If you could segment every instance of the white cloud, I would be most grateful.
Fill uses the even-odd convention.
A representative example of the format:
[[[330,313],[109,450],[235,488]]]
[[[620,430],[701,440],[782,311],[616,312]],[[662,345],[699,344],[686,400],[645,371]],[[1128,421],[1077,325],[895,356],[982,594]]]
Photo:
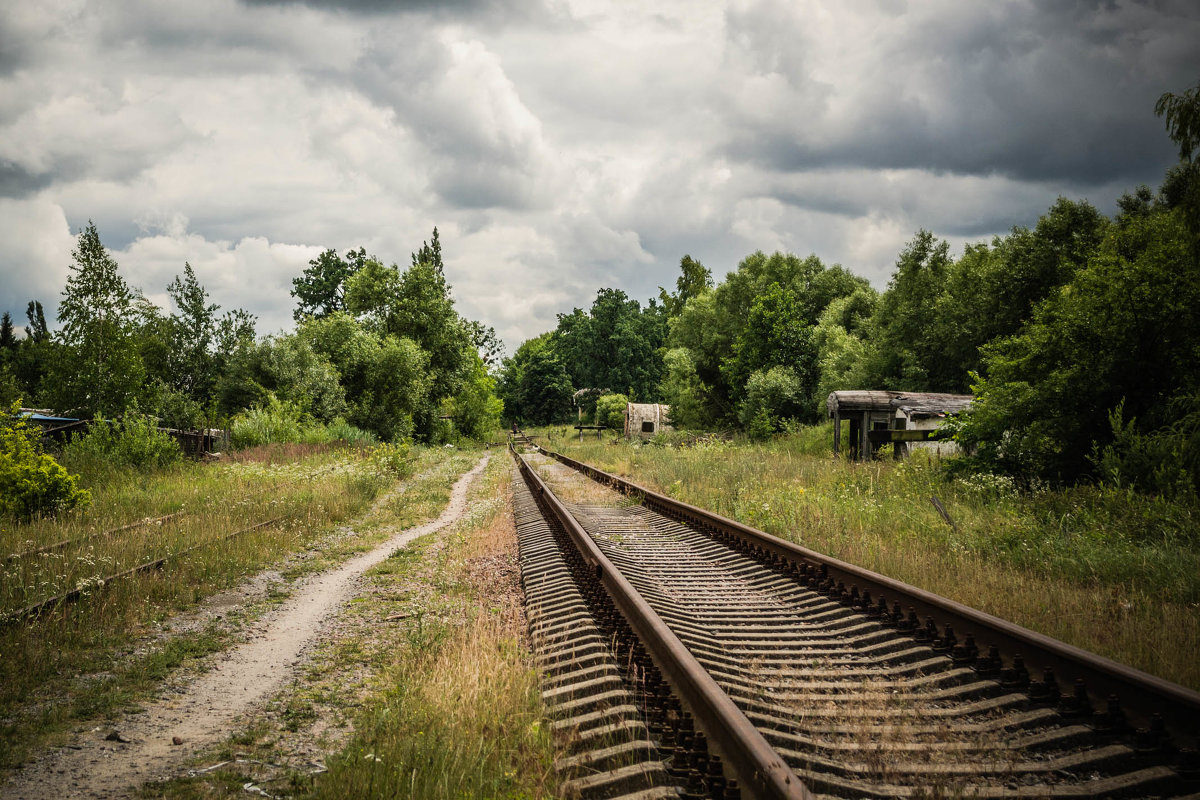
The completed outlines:
[[[134,285],[165,302],[165,284],[189,262],[222,307],[246,306],[271,330],[291,323],[291,281],[321,249],[358,247],[402,265],[437,224],[460,310],[495,326],[511,346],[554,325],[554,313],[589,305],[597,288],[611,286],[642,300],[674,281],[680,256],[690,252],[721,276],[753,249],[813,252],[885,284],[899,250],[921,226],[961,244],[1033,222],[1061,194],[1087,197],[1108,212],[1119,193],[1141,182],[1156,184],[1174,153],[1151,109],[1160,91],[1186,89],[1200,72],[1200,11],[1188,3],[908,3],[898,0],[845,4],[752,0],[700,5],[683,0],[620,5],[600,0],[557,0],[544,6],[506,3],[418,4],[396,13],[371,3],[120,0],[99,4],[62,1],[6,6],[0,13],[0,198],[0,303],[19,317],[30,297],[56,307],[75,231],[92,218]]]

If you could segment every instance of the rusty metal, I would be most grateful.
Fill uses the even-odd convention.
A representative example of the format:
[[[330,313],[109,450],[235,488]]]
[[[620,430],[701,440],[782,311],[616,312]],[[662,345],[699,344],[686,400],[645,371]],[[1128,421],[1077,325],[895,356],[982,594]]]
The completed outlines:
[[[755,798],[802,798],[810,800],[812,796],[787,764],[699,663],[668,626],[616,568],[531,467],[518,456],[517,460],[523,476],[566,532],[629,625],[637,635],[667,680],[703,730],[706,737],[728,766],[743,794]]]
[[[208,541],[202,542],[180,551],[136,566],[100,579],[99,590],[107,588],[112,582],[163,567],[168,561],[191,553],[201,548],[229,540],[243,534],[273,525],[287,518],[286,514]],[[44,612],[76,601],[85,596],[85,590],[78,588],[62,594],[48,598],[26,607],[0,616],[0,628],[36,619]]]
[[[849,600],[849,586],[906,606],[908,620],[926,620],[913,631],[917,638],[930,637],[929,628],[950,625],[953,630],[971,634],[982,650],[994,647],[1013,663],[1011,676],[1001,676],[1018,686],[1027,666],[1041,674],[1048,668],[1069,686],[1082,679],[1091,706],[1099,709],[1109,704],[1109,698],[1115,695],[1129,724],[1142,728],[1165,727],[1179,743],[1193,748],[1200,737],[1200,693],[948,599],[779,538],[704,509],[674,499],[571,458],[535,445],[538,451],[629,496],[639,498],[642,505],[721,538],[734,539],[750,549],[752,555],[763,561],[782,560],[792,571],[817,575],[810,586],[844,587]]]

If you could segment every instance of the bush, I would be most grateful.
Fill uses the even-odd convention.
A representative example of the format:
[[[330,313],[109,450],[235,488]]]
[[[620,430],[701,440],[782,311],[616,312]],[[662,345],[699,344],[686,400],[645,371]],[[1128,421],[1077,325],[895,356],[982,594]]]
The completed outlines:
[[[178,443],[168,434],[158,429],[152,418],[132,410],[114,422],[96,418],[85,433],[74,436],[64,449],[64,458],[70,462],[93,470],[105,467],[129,467],[142,470],[158,469],[179,462],[182,456]]]
[[[400,441],[398,442],[381,444],[373,450],[373,459],[378,472],[401,478],[405,478],[411,475],[415,460],[409,441]]]
[[[331,438],[328,429],[313,420],[301,411],[298,403],[282,402],[273,395],[269,395],[266,406],[249,409],[233,418],[230,427],[231,448],[240,449],[275,443],[294,443],[319,444],[328,442]]]
[[[29,429],[26,422],[17,416],[17,406],[15,402],[10,413],[0,418],[0,513],[6,516],[24,520],[40,514],[53,514],[61,510],[87,507],[91,501],[90,492],[77,488],[77,476],[72,476],[52,457],[42,452],[38,433]]]
[[[1178,501],[1195,500],[1200,482],[1200,394],[1178,398],[1170,404],[1172,415],[1178,418],[1168,426],[1147,432],[1139,432],[1136,419],[1124,420],[1124,400],[1109,413],[1109,421],[1112,431],[1112,443],[1104,446],[1094,444],[1090,459],[1101,482],[1116,488],[1130,487],[1142,492]]]
[[[624,427],[626,408],[629,402],[627,396],[623,394],[607,394],[601,396],[596,402],[596,424],[623,431]]]
[[[344,418],[337,417],[325,427],[331,441],[340,441],[352,444],[376,444],[379,440],[375,434],[357,427],[347,422]]]
[[[765,371],[756,371],[749,378],[746,388],[746,396],[739,410],[739,418],[749,433],[760,438],[768,426],[772,432],[783,431],[787,420],[801,419],[810,414],[811,399],[804,386],[794,371],[788,367],[777,366]]]

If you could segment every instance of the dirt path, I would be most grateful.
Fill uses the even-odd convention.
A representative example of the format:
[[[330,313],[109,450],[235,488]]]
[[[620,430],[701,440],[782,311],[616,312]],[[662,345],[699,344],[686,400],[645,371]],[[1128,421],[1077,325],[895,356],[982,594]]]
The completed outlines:
[[[290,599],[255,622],[248,633],[251,641],[209,659],[208,670],[178,694],[158,700],[141,713],[128,715],[114,727],[128,743],[105,739],[114,726],[106,726],[82,737],[68,748],[51,751],[16,774],[0,790],[1,797],[58,800],[79,797],[119,797],[148,781],[169,776],[173,767],[204,747],[225,739],[234,729],[237,716],[281,688],[304,658],[306,647],[320,634],[322,625],[341,604],[352,598],[359,576],[414,539],[445,527],[464,515],[469,485],[486,467],[487,455],[455,483],[448,506],[436,520],[402,532],[368,552],[352,558],[338,568],[313,576],[294,588]]]

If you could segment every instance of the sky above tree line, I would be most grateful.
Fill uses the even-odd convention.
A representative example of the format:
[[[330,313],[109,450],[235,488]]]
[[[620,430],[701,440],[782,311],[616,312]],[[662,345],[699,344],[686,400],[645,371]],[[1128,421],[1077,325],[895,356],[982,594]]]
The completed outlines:
[[[403,266],[436,224],[460,313],[494,326],[510,348],[555,325],[555,313],[589,305],[599,286],[617,287],[642,300],[673,284],[686,252],[722,276],[753,250],[815,253],[885,286],[901,247],[923,226],[960,247],[1036,220],[1059,195],[1087,199],[1109,214],[1121,194],[1143,183],[1155,187],[1178,154],[1152,110],[1160,93],[1185,90],[1200,81],[1200,6],[1192,0],[961,3],[956,0],[822,2],[593,2],[589,0],[204,0],[43,0],[0,7],[0,306],[22,325],[28,300],[42,300],[52,323],[78,231],[91,219],[129,282],[165,308],[167,283],[189,262],[215,302],[257,314],[261,333],[292,327],[291,281],[322,249],[359,247]]]

